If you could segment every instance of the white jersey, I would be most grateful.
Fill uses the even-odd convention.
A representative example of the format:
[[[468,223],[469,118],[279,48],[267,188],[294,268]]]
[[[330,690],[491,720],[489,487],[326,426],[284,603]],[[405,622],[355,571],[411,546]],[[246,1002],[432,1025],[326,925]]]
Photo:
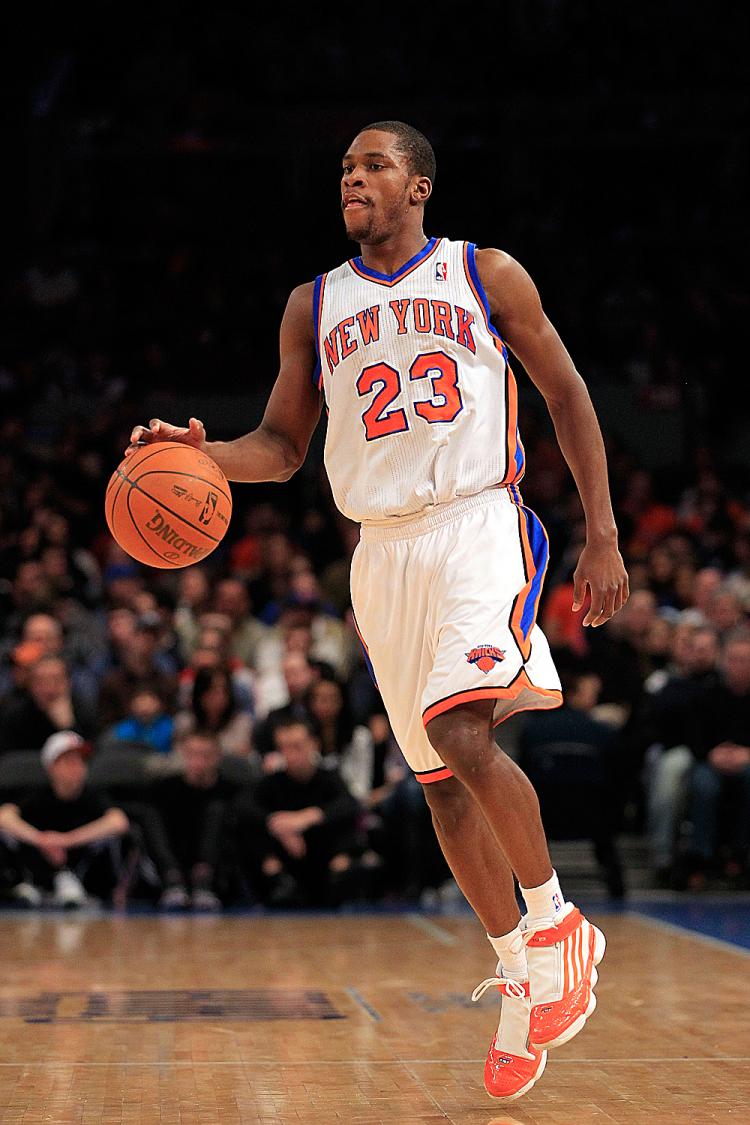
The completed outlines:
[[[474,244],[431,238],[421,251],[390,276],[373,271],[358,257],[315,279],[313,310],[318,362],[314,377],[323,390],[329,414],[324,460],[337,506],[349,519],[366,524],[397,521],[450,501],[480,493],[489,488],[517,483],[523,474],[524,456],[517,426],[517,393],[505,346],[490,321],[489,306],[476,268]]]

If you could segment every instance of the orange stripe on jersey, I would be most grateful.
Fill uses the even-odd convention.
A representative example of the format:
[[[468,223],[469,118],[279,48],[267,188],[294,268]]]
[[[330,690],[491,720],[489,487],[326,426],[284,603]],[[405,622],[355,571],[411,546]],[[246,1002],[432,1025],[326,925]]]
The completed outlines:
[[[482,311],[483,318],[494,345],[503,357],[506,370],[506,407],[507,411],[506,472],[501,484],[505,485],[519,481],[523,477],[525,460],[523,447],[518,434],[518,397],[516,380],[508,361],[505,344],[489,318],[486,298],[479,292],[470,267],[469,250],[470,244],[465,241],[463,251],[463,260],[465,276],[473,294]],[[521,453],[520,464],[518,457]]]
[[[469,263],[469,242],[464,242],[463,258],[465,277],[482,312],[483,319],[495,346],[505,359],[504,343],[488,316],[486,305],[474,282]]]
[[[506,361],[507,411],[507,450],[506,473],[502,483],[504,485],[517,482],[521,477],[516,460],[517,448],[519,443],[518,436],[518,396],[516,380],[510,365]]]

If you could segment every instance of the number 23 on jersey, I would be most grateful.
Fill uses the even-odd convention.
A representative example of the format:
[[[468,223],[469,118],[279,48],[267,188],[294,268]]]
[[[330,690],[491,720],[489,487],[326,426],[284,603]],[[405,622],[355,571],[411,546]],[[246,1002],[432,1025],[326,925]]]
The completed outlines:
[[[406,410],[400,407],[388,409],[402,391],[401,372],[387,363],[380,362],[364,368],[355,383],[360,397],[365,397],[379,386],[370,405],[362,415],[367,442],[409,430],[409,421]],[[432,395],[429,399],[412,403],[413,412],[429,424],[453,422],[464,407],[458,383],[458,370],[456,361],[442,351],[419,354],[411,364],[408,374],[410,380],[430,379]]]

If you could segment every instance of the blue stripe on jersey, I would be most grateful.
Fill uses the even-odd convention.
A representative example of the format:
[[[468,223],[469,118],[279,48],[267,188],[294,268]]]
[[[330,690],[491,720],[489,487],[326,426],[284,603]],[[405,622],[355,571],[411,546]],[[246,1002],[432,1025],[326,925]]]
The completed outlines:
[[[467,260],[471,278],[484,307],[486,324],[490,331],[503,345],[503,359],[508,360],[507,350],[501,336],[492,323],[490,307],[486,293],[480,279],[475,259],[476,249],[476,245],[472,243],[467,243]]]
[[[529,509],[521,508],[522,514],[526,521],[528,535],[534,561],[535,573],[525,603],[520,623],[523,634],[527,640],[536,617],[539,599],[547,565],[549,552],[547,538],[538,517]]]
[[[321,360],[319,346],[319,325],[321,308],[322,286],[323,280],[325,275],[318,275],[315,279],[314,283],[313,298],[313,325],[314,339],[316,358],[316,364],[312,374],[313,382],[316,388],[319,387],[322,373]]]
[[[405,263],[393,274],[387,274],[376,271],[364,265],[361,256],[354,258],[353,261],[359,271],[376,280],[391,282],[398,279],[403,274],[412,268],[430,253],[438,240],[433,236],[420,251]]]
[[[517,473],[520,474],[524,465],[524,459],[519,429],[517,425],[516,430],[516,445],[514,457]]]

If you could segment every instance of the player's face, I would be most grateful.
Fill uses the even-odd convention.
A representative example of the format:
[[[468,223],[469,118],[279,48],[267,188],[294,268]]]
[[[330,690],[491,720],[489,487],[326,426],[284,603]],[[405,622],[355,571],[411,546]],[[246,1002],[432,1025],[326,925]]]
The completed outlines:
[[[375,245],[384,242],[396,232],[402,224],[410,208],[412,187],[417,178],[410,173],[406,156],[397,149],[397,138],[391,134],[377,130],[367,130],[357,136],[342,160],[341,204],[348,237],[359,243]]]

